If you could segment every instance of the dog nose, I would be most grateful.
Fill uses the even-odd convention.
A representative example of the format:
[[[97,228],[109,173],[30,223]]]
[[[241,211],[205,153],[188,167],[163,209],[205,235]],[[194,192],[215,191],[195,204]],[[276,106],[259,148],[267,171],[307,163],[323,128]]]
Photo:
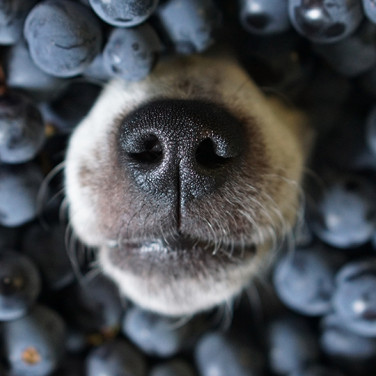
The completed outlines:
[[[180,100],[164,99],[151,102],[137,109],[126,116],[119,128],[119,152],[121,164],[131,177],[136,187],[150,196],[159,200],[167,199],[169,201],[176,198],[182,206],[194,198],[200,198],[215,191],[231,176],[231,172],[236,166],[244,152],[245,147],[244,138],[244,131],[242,123],[221,106],[213,103],[199,100]]]

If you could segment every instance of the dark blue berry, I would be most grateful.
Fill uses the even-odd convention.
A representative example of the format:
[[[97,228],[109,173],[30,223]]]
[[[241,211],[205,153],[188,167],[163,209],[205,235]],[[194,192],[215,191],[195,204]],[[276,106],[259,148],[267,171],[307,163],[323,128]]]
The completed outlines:
[[[29,46],[31,56],[34,62],[45,72],[58,77],[68,77],[77,75],[82,73],[100,51],[102,36],[100,25],[98,21],[86,6],[72,1],[60,0],[46,0],[36,5],[28,15],[25,23],[24,34]]]
[[[0,96],[0,162],[11,163],[23,163],[33,159],[41,148],[45,139],[45,126],[40,112],[28,97],[14,92],[7,92]]]
[[[271,370],[277,374],[286,375],[291,373],[300,369],[306,364],[319,360],[319,347],[314,333],[309,325],[309,322],[294,316],[283,316],[275,319],[269,324],[267,332],[269,355],[269,366]]]
[[[0,165],[0,224],[9,227],[16,227],[30,221],[36,217],[38,212],[38,193],[43,180],[43,176],[38,165],[29,163],[24,165]]]
[[[64,354],[65,328],[64,322],[56,312],[44,306],[36,305],[29,314],[17,320],[9,321],[3,323],[3,351],[10,368],[11,374],[33,376],[47,376],[58,367]]]
[[[59,94],[67,84],[67,80],[50,75],[46,73],[37,66],[31,58],[28,47],[25,41],[22,38],[19,42],[8,49],[4,57],[4,71],[7,85],[12,88],[19,89],[25,92],[37,100],[49,100]]]
[[[103,51],[103,63],[106,70],[111,76],[121,78],[127,81],[137,81],[143,79],[150,73],[156,62],[161,46],[159,39],[155,31],[149,24],[146,23],[130,29],[115,28],[111,33]]]
[[[209,332],[202,337],[196,346],[195,353],[196,364],[201,376],[209,376],[213,375],[220,376],[262,376],[263,362],[261,354],[254,348],[250,340],[246,341],[231,333],[226,334],[219,332]]]
[[[291,27],[288,12],[288,0],[240,0],[240,9],[239,11],[241,23],[246,30],[252,33],[264,35],[268,34],[281,33],[286,31]]]
[[[34,263],[27,257],[14,251],[6,251],[2,250],[0,253],[0,321],[4,321],[17,319],[25,315],[30,308],[35,302],[41,290],[41,283],[39,273]]]
[[[296,249],[283,255],[277,263],[273,273],[273,281],[275,289],[282,302],[292,309],[303,314],[315,316],[327,313],[331,308],[331,301],[335,286],[334,283],[335,272],[342,259],[322,244],[314,243],[308,248]]]
[[[130,375],[135,376],[146,376],[146,363],[143,355],[136,350],[123,339],[118,339],[108,342],[92,350],[88,355],[86,359],[86,376],[96,376],[109,375],[126,376]]]
[[[197,52],[202,52],[208,48],[214,41],[214,33],[219,23],[219,14],[217,8],[212,0],[170,0],[160,5],[158,9],[157,14],[160,23],[165,33],[168,40],[172,43],[173,47],[176,52],[185,54]]]
[[[350,0],[346,1],[340,0],[289,0],[289,13],[291,22],[297,31],[312,41],[320,43],[327,43],[336,42],[348,36],[356,30],[363,18],[363,12],[360,0]]]
[[[155,355],[163,357],[168,357],[174,355],[180,351],[189,347],[207,327],[203,319],[199,316],[190,320],[186,323],[181,323],[178,319],[162,316],[146,311],[140,309],[136,307],[131,307],[126,313],[123,324],[123,333],[145,353],[151,355]]]
[[[372,258],[363,260],[350,262],[340,269],[336,278],[337,286],[333,296],[333,306],[337,314],[341,317],[347,328],[360,335],[367,336],[376,337],[376,261]]]
[[[131,27],[141,23],[151,16],[158,4],[158,0],[89,0],[90,5],[100,18],[104,20],[108,24],[119,27]]]
[[[22,35],[24,21],[27,15],[27,14],[37,1],[38,0],[2,0],[0,3],[0,45],[8,45],[16,43],[20,39]]]

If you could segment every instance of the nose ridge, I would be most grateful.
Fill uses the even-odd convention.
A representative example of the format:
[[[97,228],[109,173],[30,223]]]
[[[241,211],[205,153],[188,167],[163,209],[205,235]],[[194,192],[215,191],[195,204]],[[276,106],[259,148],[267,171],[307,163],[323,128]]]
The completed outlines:
[[[235,167],[236,161],[244,153],[244,132],[242,124],[222,107],[213,103],[196,100],[181,100],[163,99],[148,103],[126,116],[119,130],[119,149],[122,163],[139,189],[150,196],[158,199],[165,198],[170,201],[178,198],[183,206],[195,198],[200,198],[215,191],[225,182],[229,174],[229,170]]]

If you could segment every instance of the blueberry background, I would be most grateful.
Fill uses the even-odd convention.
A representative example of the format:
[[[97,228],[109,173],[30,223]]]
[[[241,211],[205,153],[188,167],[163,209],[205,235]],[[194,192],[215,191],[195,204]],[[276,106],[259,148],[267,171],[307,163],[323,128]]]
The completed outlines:
[[[7,0],[0,3],[0,376],[97,376],[101,375],[172,376],[374,376],[376,364],[376,7],[373,0],[188,0],[144,0],[135,5],[135,0]],[[245,68],[262,89],[300,107],[307,113],[316,132],[317,140],[304,177],[300,219],[293,233],[280,246],[275,264],[268,275],[256,280],[233,303],[196,316],[171,319],[143,311],[120,296],[115,286],[98,272],[95,265],[95,250],[86,248],[74,237],[66,216],[62,176],[65,150],[69,134],[90,108],[105,83],[115,76],[132,81],[143,80],[166,55],[200,53],[218,43],[230,43]]]

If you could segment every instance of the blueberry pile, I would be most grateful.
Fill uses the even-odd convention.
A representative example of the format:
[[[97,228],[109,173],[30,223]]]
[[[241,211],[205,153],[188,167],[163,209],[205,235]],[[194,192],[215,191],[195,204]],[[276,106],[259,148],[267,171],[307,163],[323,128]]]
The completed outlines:
[[[374,376],[376,362],[376,2],[372,0],[148,0],[2,0],[0,6],[0,376],[101,376],[106,375],[169,376]],[[144,79],[162,58],[174,54],[201,53],[217,43],[227,43],[233,46],[245,68],[266,93],[276,94],[303,109],[311,120],[317,139],[308,164],[304,180],[300,219],[294,231],[281,246],[271,272],[251,284],[230,308],[226,306],[189,318],[167,318],[143,310],[120,297],[115,286],[96,270],[95,252],[80,245],[67,225],[62,178],[64,155],[69,134],[89,110],[104,84],[113,77],[133,82]]]

